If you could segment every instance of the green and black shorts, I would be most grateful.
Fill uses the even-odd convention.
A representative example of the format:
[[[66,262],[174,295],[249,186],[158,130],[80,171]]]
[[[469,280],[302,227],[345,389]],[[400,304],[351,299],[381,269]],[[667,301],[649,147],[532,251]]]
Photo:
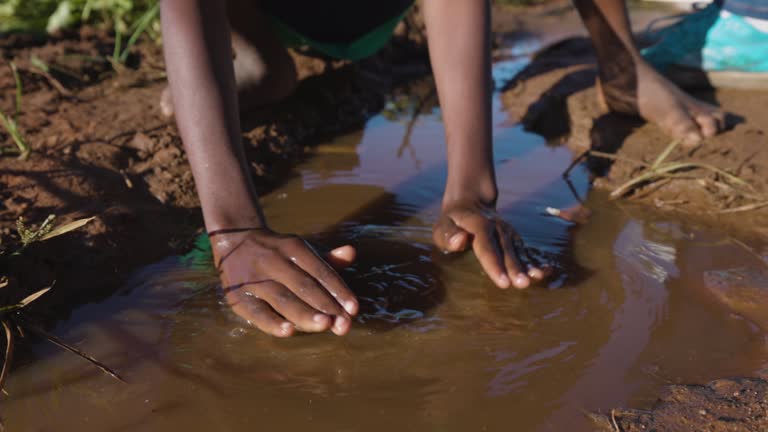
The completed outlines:
[[[270,18],[280,38],[287,47],[308,46],[332,57],[354,61],[370,56],[383,47],[390,38],[394,29],[408,11],[414,0],[262,0],[260,4]]]

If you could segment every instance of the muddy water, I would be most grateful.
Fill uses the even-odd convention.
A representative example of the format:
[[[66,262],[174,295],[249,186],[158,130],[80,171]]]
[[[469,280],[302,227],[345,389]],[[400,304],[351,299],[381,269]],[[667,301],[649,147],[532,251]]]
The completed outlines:
[[[42,345],[33,347],[11,378],[1,414],[9,431],[240,431],[253,430],[376,431],[405,430],[454,431],[589,431],[583,410],[608,410],[615,406],[648,407],[661,385],[676,382],[702,382],[725,375],[748,374],[763,367],[765,337],[759,328],[723,303],[704,283],[703,274],[764,266],[760,245],[746,245],[726,237],[608,202],[603,196],[590,194],[585,203],[594,213],[589,224],[581,226],[543,215],[546,207],[570,208],[588,193],[587,174],[577,167],[571,188],[559,177],[573,155],[509,124],[495,101],[496,161],[500,186],[499,211],[517,227],[527,243],[557,265],[556,276],[547,284],[524,292],[498,290],[486,279],[472,255],[442,256],[430,246],[430,223],[436,218],[446,173],[440,113],[430,101],[394,99],[384,114],[371,118],[364,131],[344,136],[318,148],[281,187],[263,198],[265,210],[275,229],[308,234],[325,248],[349,242],[359,246],[361,261],[343,274],[360,297],[363,311],[351,334],[341,339],[328,333],[280,340],[262,335],[235,319],[217,297],[204,245],[185,257],[173,257],[137,272],[121,294],[102,303],[81,307],[55,331],[120,371],[129,384],[116,383],[75,358]],[[497,73],[513,72],[518,65],[513,59],[497,68]]]

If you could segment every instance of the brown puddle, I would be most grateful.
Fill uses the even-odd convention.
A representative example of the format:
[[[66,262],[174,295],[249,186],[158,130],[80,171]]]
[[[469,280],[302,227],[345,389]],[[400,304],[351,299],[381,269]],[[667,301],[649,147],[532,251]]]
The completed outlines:
[[[78,309],[55,332],[121,372],[129,384],[114,382],[78,359],[42,345],[33,348],[11,377],[2,416],[9,431],[189,431],[297,430],[305,426],[314,431],[467,430],[568,431],[591,430],[583,411],[606,410],[616,406],[649,407],[661,385],[704,381],[728,375],[748,375],[764,366],[765,336],[756,325],[728,308],[722,299],[728,270],[764,272],[758,244],[749,247],[731,239],[608,202],[603,195],[591,194],[585,204],[594,211],[590,223],[578,226],[543,214],[546,207],[565,208],[578,204],[574,192],[585,196],[589,184],[585,171],[575,169],[573,192],[560,176],[573,157],[565,147],[550,147],[540,137],[506,125],[496,100],[496,140],[501,212],[514,224],[528,243],[557,265],[558,275],[549,285],[522,292],[497,290],[482,274],[472,255],[443,256],[430,245],[430,224],[437,216],[445,174],[443,136],[438,109],[416,117],[411,104],[394,104],[386,114],[372,118],[364,131],[339,138],[323,146],[294,170],[296,175],[262,201],[274,229],[310,234],[327,247],[349,242],[359,245],[361,261],[344,275],[360,296],[363,311],[352,333],[342,338],[326,334],[280,340],[265,336],[237,321],[216,296],[209,266],[198,264],[205,251],[172,258],[137,272],[120,296]]]

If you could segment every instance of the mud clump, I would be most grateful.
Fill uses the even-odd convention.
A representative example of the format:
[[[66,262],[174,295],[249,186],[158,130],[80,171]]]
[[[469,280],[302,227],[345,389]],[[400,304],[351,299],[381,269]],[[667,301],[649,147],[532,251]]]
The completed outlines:
[[[629,410],[617,409],[608,414],[592,414],[592,418],[599,430],[609,431],[638,432],[658,431],[671,432],[707,431],[714,432],[755,432],[768,430],[768,381],[761,378],[734,378],[716,380],[702,386],[696,385],[677,385],[666,388],[658,400],[650,410]]]

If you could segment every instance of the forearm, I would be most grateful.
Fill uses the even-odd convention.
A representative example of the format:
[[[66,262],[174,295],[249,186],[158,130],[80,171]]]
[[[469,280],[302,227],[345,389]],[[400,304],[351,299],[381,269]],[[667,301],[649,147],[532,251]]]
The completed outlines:
[[[491,120],[490,27],[490,8],[487,0],[424,0],[423,6],[428,38],[429,50],[446,131],[448,166],[448,174],[444,202],[471,199],[481,200],[487,204],[495,203],[497,192],[493,163]]]
[[[161,7],[165,57],[176,119],[195,180],[208,230],[246,226],[261,226],[263,222],[241,144],[236,89],[232,60],[230,35],[224,2],[213,0],[162,0]]]

